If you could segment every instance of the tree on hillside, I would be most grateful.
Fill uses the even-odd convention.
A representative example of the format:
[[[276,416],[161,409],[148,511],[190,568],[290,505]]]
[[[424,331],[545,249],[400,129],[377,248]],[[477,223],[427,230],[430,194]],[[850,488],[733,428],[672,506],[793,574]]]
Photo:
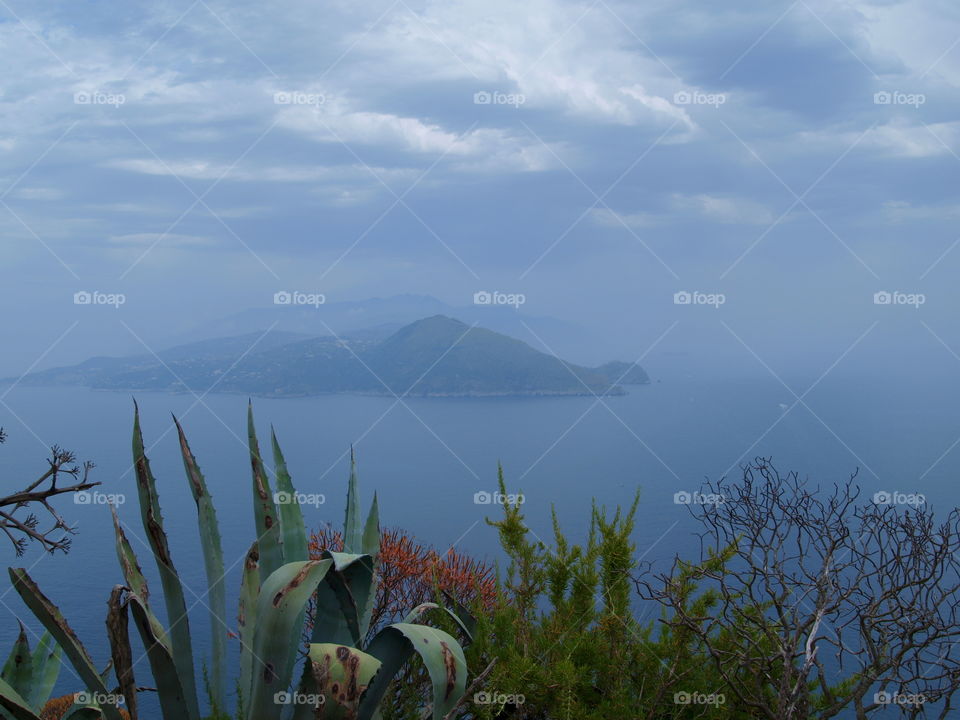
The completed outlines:
[[[829,489],[811,488],[794,473],[782,477],[766,457],[744,466],[742,482],[707,484],[717,502],[688,506],[703,528],[703,561],[697,565],[676,559],[667,573],[644,573],[636,582],[642,598],[658,601],[668,611],[662,621],[675,631],[691,633],[706,651],[729,696],[756,717],[783,720],[836,717],[852,710],[858,720],[895,706],[903,717],[950,717],[954,696],[960,686],[960,557],[960,511],[953,509],[939,522],[920,495],[902,495],[903,509],[885,492],[864,503],[853,477]],[[692,584],[711,594],[710,612],[694,612],[688,596]]]

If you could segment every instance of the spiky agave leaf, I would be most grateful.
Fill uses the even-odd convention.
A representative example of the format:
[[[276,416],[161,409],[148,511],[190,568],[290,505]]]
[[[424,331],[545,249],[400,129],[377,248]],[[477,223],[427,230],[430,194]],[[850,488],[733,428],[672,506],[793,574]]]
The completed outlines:
[[[106,623],[113,667],[121,694],[126,699],[126,708],[132,720],[137,720],[137,700],[133,656],[128,627],[128,605],[126,599],[126,587],[118,584],[113,590],[108,603],[108,613]]]
[[[136,555],[122,528],[117,511],[111,503],[110,507],[112,513],[115,533],[117,557],[127,586],[140,598],[146,609],[155,634],[166,646],[172,654],[172,647],[165,628],[148,606],[149,590],[146,579],[143,574]]]
[[[15,720],[40,720],[37,714],[35,714],[25,699],[12,687],[4,680],[0,677],[0,707]]]
[[[8,568],[8,571],[14,588],[31,611],[61,647],[76,671],[80,679],[88,689],[104,694],[108,692],[100,674],[96,669],[88,653],[58,608],[44,595],[25,569]],[[121,720],[121,716],[115,707],[107,707],[102,710],[106,720]]]
[[[361,523],[361,511],[360,507],[356,461],[354,451],[351,446],[350,457],[350,470],[346,503],[343,542],[343,553],[356,554],[363,552],[363,535],[364,527]]]
[[[276,507],[260,451],[256,434],[252,407],[252,403],[248,403],[248,444],[252,473],[255,527],[260,556],[259,563],[264,576],[268,576],[284,564],[281,529]]]
[[[158,567],[166,607],[170,642],[172,646],[174,661],[183,687],[189,720],[200,720],[191,635],[182,585],[170,554],[168,539],[164,530],[155,479],[150,469],[149,461],[145,454],[138,410],[135,402],[133,441],[133,455],[143,527]]]
[[[255,540],[243,561],[243,579],[240,586],[240,601],[237,606],[237,627],[240,640],[240,691],[239,695],[240,717],[246,717],[246,709],[250,696],[250,689],[253,684],[253,632],[257,625],[257,600],[260,596],[260,552]]]
[[[253,647],[254,667],[247,711],[247,720],[278,720],[283,706],[274,701],[275,693],[287,691],[291,685],[293,664],[289,649],[291,643],[297,644],[302,628],[302,611],[332,565],[332,560],[286,563],[263,581],[257,606],[257,616]]]
[[[45,631],[33,653],[31,660],[32,668],[32,687],[25,697],[30,707],[39,712],[48,701],[59,675],[62,651],[49,632]]]
[[[373,598],[374,559],[370,555],[332,552],[327,550],[320,557],[333,561],[336,572],[329,573],[317,590],[315,620],[311,639],[312,643],[326,642],[359,647],[366,633],[364,618],[369,625],[367,609]]]
[[[24,625],[20,622],[19,627],[19,634],[0,673],[0,677],[21,696],[26,698],[33,682],[32,654]]]
[[[433,689],[433,720],[442,720],[456,705],[465,692],[467,671],[465,658],[461,647],[453,637],[441,630],[427,626],[398,623],[384,628],[370,643],[366,652],[381,661],[382,665],[360,702],[359,720],[371,720],[395,675],[414,653],[418,653],[428,671]]]
[[[155,633],[145,603],[134,593],[128,593],[127,602],[144,646],[153,677],[157,687],[157,695],[161,708],[161,713],[164,720],[180,720],[189,716],[189,708],[181,677],[169,649]]]
[[[215,509],[204,477],[189,446],[184,432],[179,422],[174,418],[186,475],[196,505],[208,587],[208,609],[210,614],[212,669],[210,676],[210,688],[212,704],[220,710],[226,707],[225,681],[226,671],[226,630],[228,626],[226,620],[226,596],[224,582],[224,567],[222,543]]]
[[[240,646],[240,670],[239,695],[240,717],[245,717],[252,683],[253,663],[253,638],[256,621],[257,604],[261,582],[260,575],[258,542],[253,542],[245,557],[240,596],[238,607],[238,626]]]
[[[313,720],[320,709],[325,720],[346,720],[356,718],[361,697],[382,664],[376,658],[355,648],[331,643],[317,643],[310,645],[301,686],[301,701],[294,708],[292,720]],[[302,700],[314,699],[313,705]]]
[[[305,523],[294,486],[273,428],[271,425],[271,441],[275,467],[277,492],[276,496],[283,501],[276,503],[280,521],[284,563],[309,560],[308,543]]]

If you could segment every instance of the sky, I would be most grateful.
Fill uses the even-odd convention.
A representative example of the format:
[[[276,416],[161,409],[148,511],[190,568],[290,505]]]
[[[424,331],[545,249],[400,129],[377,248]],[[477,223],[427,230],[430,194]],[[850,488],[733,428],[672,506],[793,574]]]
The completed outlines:
[[[92,355],[151,351],[199,323],[273,303],[275,292],[313,293],[335,302],[413,293],[467,306],[480,291],[524,296],[521,313],[558,318],[592,330],[616,358],[654,365],[678,360],[728,373],[923,372],[960,370],[960,329],[957,325],[960,197],[960,5],[942,0],[749,2],[492,0],[249,3],[194,0],[154,3],[46,3],[0,0],[0,44],[6,63],[0,90],[0,339],[2,376],[81,360]]]

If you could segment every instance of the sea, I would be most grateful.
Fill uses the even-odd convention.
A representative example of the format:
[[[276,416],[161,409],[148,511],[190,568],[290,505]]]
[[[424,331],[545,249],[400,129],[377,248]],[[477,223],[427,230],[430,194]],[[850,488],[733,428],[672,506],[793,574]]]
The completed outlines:
[[[736,478],[744,461],[769,456],[781,472],[795,471],[813,487],[829,488],[855,474],[866,503],[877,493],[920,496],[939,513],[960,504],[960,409],[948,379],[927,375],[892,377],[836,373],[823,378],[762,375],[725,378],[664,370],[648,385],[630,387],[624,396],[513,398],[406,398],[336,395],[294,399],[252,398],[261,446],[268,449],[271,424],[276,432],[298,491],[310,502],[302,507],[310,527],[342,526],[351,446],[356,454],[364,512],[376,491],[384,527],[398,527],[441,552],[452,548],[503,567],[496,531],[485,520],[500,518],[496,471],[502,466],[508,493],[522,496],[524,513],[533,536],[551,543],[553,510],[572,543],[585,540],[593,502],[612,510],[641,494],[633,537],[638,560],[664,571],[674,557],[699,557],[698,527],[685,500],[703,489],[705,479]],[[110,660],[104,623],[110,588],[123,581],[116,559],[108,499],[114,499],[163,613],[156,567],[143,539],[131,460],[132,394],[71,387],[16,387],[0,390],[0,423],[9,437],[0,448],[3,487],[12,492],[44,472],[48,447],[56,443],[97,464],[90,477],[102,483],[84,504],[61,498],[56,508],[77,527],[70,555],[48,555],[33,547],[19,559],[0,537],[0,553],[8,566],[24,567],[61,610],[100,667]],[[214,498],[223,539],[230,613],[233,617],[244,553],[255,536],[246,437],[247,398],[241,395],[137,392],[146,447],[155,476],[174,562],[185,586],[195,647],[203,657],[209,650],[209,622],[204,603],[206,587],[196,512],[180,458],[172,416],[180,419]],[[20,618],[35,641],[41,627],[6,582],[0,592],[0,650],[4,655],[15,639]],[[58,695],[79,689],[77,678],[65,664],[57,688]],[[660,610],[637,604],[638,617],[655,619]]]

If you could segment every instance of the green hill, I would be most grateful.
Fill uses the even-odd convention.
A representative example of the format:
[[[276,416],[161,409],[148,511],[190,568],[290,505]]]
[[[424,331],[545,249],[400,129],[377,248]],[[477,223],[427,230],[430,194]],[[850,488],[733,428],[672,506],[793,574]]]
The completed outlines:
[[[66,384],[118,390],[218,391],[271,396],[299,396],[341,392],[427,396],[564,395],[623,394],[621,384],[650,382],[642,369],[619,361],[595,369],[570,364],[537,350],[523,341],[439,315],[408,324],[382,341],[367,339],[309,338],[293,335],[272,337],[265,347],[250,349],[257,336],[253,334],[177,347],[160,354],[162,361],[149,355],[126,358],[97,358],[73,367],[52,369],[26,376],[24,384]]]

